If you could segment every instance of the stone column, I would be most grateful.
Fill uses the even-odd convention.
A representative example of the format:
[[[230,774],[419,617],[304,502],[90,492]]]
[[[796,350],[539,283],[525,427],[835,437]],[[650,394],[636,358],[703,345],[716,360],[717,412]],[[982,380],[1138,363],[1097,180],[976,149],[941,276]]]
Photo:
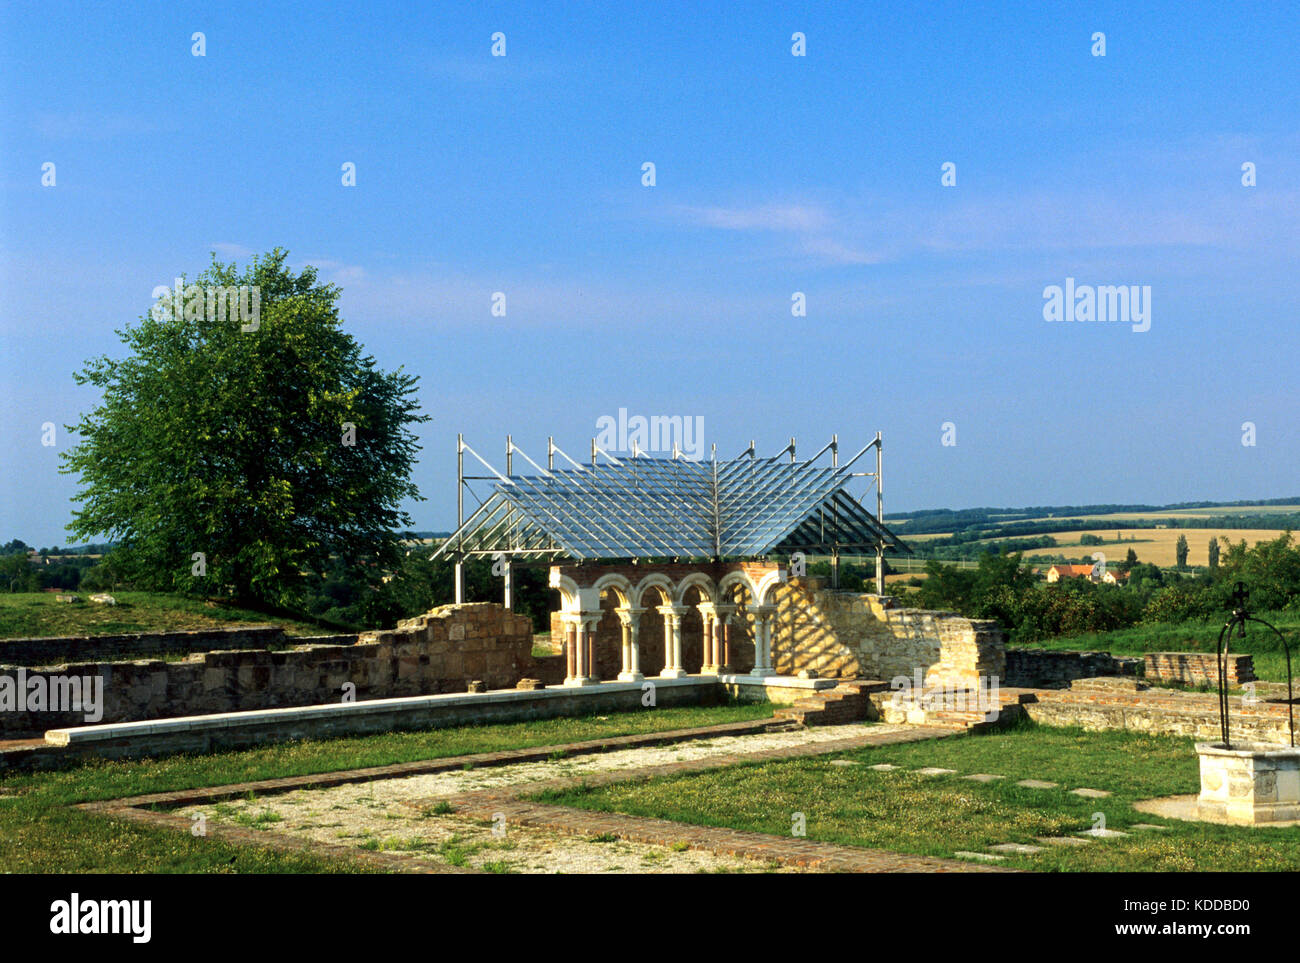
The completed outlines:
[[[599,682],[596,648],[597,627],[602,618],[602,613],[583,613],[583,627],[585,635],[585,661],[583,679],[583,684],[595,684]]]
[[[730,643],[731,621],[737,607],[733,604],[720,603],[714,606],[718,622],[715,628],[715,650],[716,670],[720,675],[731,671],[731,656]]]
[[[702,632],[702,663],[700,669],[701,674],[708,674],[716,672],[717,660],[715,641],[716,619],[716,613],[713,603],[703,602],[697,606],[701,618]]]
[[[681,619],[689,610],[688,606],[666,605],[658,607],[658,611],[663,615],[665,626],[665,644],[666,650],[665,665],[660,677],[667,678],[681,678],[688,674],[682,666]]]
[[[758,606],[753,609],[755,620],[755,665],[751,675],[760,677],[772,675],[771,650],[771,645],[773,622],[776,612],[776,606]]]
[[[566,616],[566,648],[570,653],[568,675],[565,680],[565,685],[578,686],[595,684],[599,681],[595,676],[592,655],[595,622],[600,618],[600,614],[584,613],[573,613]]]
[[[641,681],[643,677],[639,670],[639,619],[644,609],[631,608],[618,611],[618,615],[621,623],[623,636],[622,641],[622,669],[618,676],[618,681]]]
[[[564,632],[564,647],[566,655],[566,672],[565,685],[575,684],[578,677],[577,644],[577,632],[575,624],[566,616],[563,622]]]

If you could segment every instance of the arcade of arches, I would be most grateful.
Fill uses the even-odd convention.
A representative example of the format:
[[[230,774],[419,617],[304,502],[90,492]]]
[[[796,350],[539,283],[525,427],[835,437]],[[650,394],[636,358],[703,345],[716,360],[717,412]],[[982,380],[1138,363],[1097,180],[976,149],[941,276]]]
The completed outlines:
[[[889,678],[922,669],[928,681],[964,685],[1005,672],[1005,648],[997,624],[944,613],[895,608],[892,598],[822,589],[817,579],[786,579],[779,566],[766,562],[721,562],[705,565],[560,565],[551,567],[550,585],[561,594],[561,610],[552,614],[552,638],[563,640],[566,685],[589,685],[608,680],[637,681],[649,677],[675,678],[692,675],[788,676],[806,669],[823,676]]]

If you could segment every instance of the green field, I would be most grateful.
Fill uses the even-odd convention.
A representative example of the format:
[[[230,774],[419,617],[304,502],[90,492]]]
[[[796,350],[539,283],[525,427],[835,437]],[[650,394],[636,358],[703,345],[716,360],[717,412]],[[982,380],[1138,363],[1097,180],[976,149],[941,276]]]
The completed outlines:
[[[108,819],[70,808],[75,803],[170,791],[496,751],[767,718],[773,713],[773,706],[736,704],[707,708],[664,708],[611,714],[307,742],[293,742],[251,750],[128,762],[98,762],[61,772],[0,776],[0,872],[24,873],[145,872],[203,872],[280,873],[357,871],[358,865],[350,860],[231,845],[175,831]]]
[[[289,635],[321,635],[339,631],[323,625],[239,608],[218,602],[160,593],[138,592],[113,592],[116,606],[88,602],[90,592],[77,592],[83,601],[76,603],[60,603],[53,592],[0,594],[0,639],[68,635],[100,635],[142,632],[177,631],[225,627],[242,624],[274,624],[283,626]]]
[[[1006,732],[871,748],[830,756],[731,767],[636,782],[541,793],[536,798],[555,804],[703,825],[790,836],[793,813],[804,814],[807,839],[948,858],[958,851],[983,852],[1000,843],[1038,844],[1035,837],[1068,835],[1095,827],[1101,812],[1107,829],[1129,832],[1124,838],[1096,839],[1079,846],[1045,846],[1033,855],[1009,855],[999,865],[1037,871],[1300,871],[1300,834],[1293,829],[1256,829],[1164,820],[1133,810],[1135,800],[1199,791],[1198,762],[1191,740],[1126,732],[1091,732],[1024,725]],[[1108,798],[1083,798],[1068,792],[1076,787],[1111,791]],[[1021,788],[1016,781],[1029,778],[1059,783],[1052,789]],[[953,775],[925,776],[912,771],[923,766],[957,770]],[[1005,777],[985,784],[960,777],[979,772]],[[903,768],[880,773],[867,766],[887,762]],[[1131,829],[1134,823],[1162,824],[1164,831]],[[850,759],[862,765],[836,766],[831,758]]]

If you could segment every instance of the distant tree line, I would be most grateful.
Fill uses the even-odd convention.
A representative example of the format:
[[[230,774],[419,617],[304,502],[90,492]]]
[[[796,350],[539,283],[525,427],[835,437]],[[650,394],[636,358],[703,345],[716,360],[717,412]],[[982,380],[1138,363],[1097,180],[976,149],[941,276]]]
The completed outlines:
[[[1063,579],[1054,583],[1041,582],[1018,554],[982,556],[976,569],[962,569],[933,560],[926,562],[926,579],[919,580],[911,600],[926,608],[956,611],[969,617],[997,619],[1015,642],[1022,642],[1084,632],[1112,631],[1142,623],[1172,623],[1226,616],[1233,585],[1239,580],[1250,586],[1252,607],[1258,611],[1300,611],[1300,550],[1289,531],[1272,540],[1248,547],[1245,541],[1215,543],[1214,564],[1199,575],[1164,572],[1155,565],[1137,562],[1133,551],[1118,568],[1129,573],[1124,585],[1099,584],[1083,578]]]
[[[1058,526],[1063,522],[1083,523],[1075,516],[1096,515],[1135,514],[1202,509],[1300,504],[1300,496],[1281,498],[1219,502],[1205,501],[1178,503],[1160,506],[1141,504],[1103,504],[1079,506],[1045,506],[1010,508],[931,509],[888,514],[889,522],[907,521],[899,527],[899,533],[920,534],[962,531],[974,527],[988,527],[1019,519],[1047,520]],[[1160,518],[1158,522],[1173,527],[1288,527],[1296,515],[1264,515],[1233,515],[1186,519]],[[1151,527],[1152,523],[1147,519],[1124,523],[1125,527]],[[1251,520],[1254,524],[1218,524],[1225,519]],[[1064,531],[1070,529],[1058,527],[1048,530]],[[1097,527],[1096,522],[1085,524],[1090,528]],[[1266,520],[1268,524],[1261,526],[1260,520]]]

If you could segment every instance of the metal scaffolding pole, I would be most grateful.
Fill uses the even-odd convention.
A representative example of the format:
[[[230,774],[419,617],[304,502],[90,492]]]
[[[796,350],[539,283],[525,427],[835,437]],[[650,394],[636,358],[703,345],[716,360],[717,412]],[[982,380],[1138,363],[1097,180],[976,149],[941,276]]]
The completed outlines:
[[[454,568],[454,580],[455,600],[456,604],[463,604],[465,600],[464,594],[463,541],[463,527],[464,523],[463,502],[464,483],[463,464],[464,445],[462,433],[458,433],[457,450],[458,479],[457,486],[458,521],[457,530],[459,534],[457,548],[458,553]]]
[[[875,440],[876,450],[876,470],[877,508],[876,519],[878,524],[883,525],[882,436],[881,432],[877,431]],[[877,594],[883,596],[885,592],[884,565],[884,538],[877,540],[876,555],[876,572]]]
[[[833,535],[831,559],[831,585],[833,589],[838,589],[840,585],[839,525],[838,512],[838,504],[833,514]],[[838,470],[838,434],[833,434],[830,447],[832,455],[832,470]]]

